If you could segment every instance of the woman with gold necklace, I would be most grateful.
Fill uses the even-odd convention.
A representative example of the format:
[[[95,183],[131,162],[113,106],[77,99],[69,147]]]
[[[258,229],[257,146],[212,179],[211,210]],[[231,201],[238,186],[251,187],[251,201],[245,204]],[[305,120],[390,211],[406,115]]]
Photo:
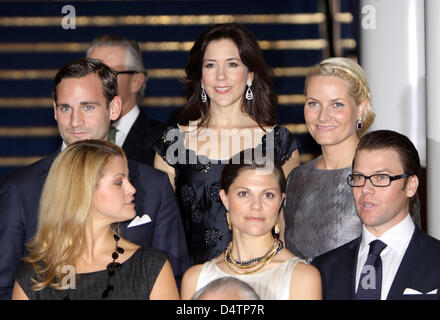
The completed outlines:
[[[279,229],[279,214],[285,194],[286,181],[281,166],[267,160],[263,163],[254,159],[250,161],[239,161],[240,164],[227,164],[222,171],[220,197],[227,211],[228,224],[232,231],[232,240],[223,254],[203,264],[193,266],[186,272],[183,278],[181,295],[183,299],[190,299],[196,292],[215,279],[228,276],[237,278],[249,284],[263,300],[314,299],[322,299],[320,274],[318,270],[283,247],[283,243],[278,239]],[[240,153],[241,159],[247,155]]]

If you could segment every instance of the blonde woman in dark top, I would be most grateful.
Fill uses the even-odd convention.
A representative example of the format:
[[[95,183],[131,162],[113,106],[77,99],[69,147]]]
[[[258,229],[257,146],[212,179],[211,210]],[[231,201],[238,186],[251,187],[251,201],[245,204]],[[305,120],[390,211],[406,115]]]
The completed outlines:
[[[52,165],[43,189],[40,203],[38,227],[35,237],[28,245],[29,254],[17,275],[12,298],[17,299],[179,299],[178,292],[170,264],[165,255],[159,251],[147,248],[142,248],[120,237],[117,231],[117,223],[131,219],[135,216],[134,203],[135,190],[129,181],[127,161],[123,150],[110,142],[94,140],[85,140],[73,144],[59,154]]]

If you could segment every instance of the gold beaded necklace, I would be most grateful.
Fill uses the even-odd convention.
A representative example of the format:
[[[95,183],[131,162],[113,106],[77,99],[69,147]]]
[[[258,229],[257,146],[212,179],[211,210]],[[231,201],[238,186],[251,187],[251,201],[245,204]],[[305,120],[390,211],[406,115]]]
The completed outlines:
[[[240,274],[249,274],[254,273],[262,269],[265,265],[269,263],[272,259],[283,247],[283,243],[279,239],[275,239],[274,243],[270,249],[261,257],[248,260],[243,262],[236,260],[232,256],[232,240],[226,249],[224,256],[224,260],[228,268],[233,272]]]

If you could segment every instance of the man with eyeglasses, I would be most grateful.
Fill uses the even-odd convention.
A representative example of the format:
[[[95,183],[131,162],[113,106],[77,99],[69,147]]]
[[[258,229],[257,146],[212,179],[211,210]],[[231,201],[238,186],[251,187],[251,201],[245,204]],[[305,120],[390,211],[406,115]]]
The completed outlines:
[[[101,60],[113,69],[117,73],[118,83],[118,95],[122,101],[122,109],[120,118],[113,122],[110,134],[110,139],[118,145],[123,148],[128,158],[152,166],[154,165],[154,160],[155,152],[152,148],[153,141],[156,141],[167,127],[167,125],[148,117],[145,113],[140,110],[139,106],[142,102],[147,81],[147,73],[144,67],[141,50],[137,42],[122,36],[114,35],[104,35],[93,40],[87,52],[87,57],[93,58]]]
[[[360,237],[313,260],[313,264],[321,271],[324,299],[390,300],[395,299],[439,299],[440,279],[440,241],[425,234],[416,226],[408,212],[410,199],[416,195],[419,184],[421,167],[418,152],[410,140],[405,136],[395,132],[386,130],[379,130],[367,134],[361,138],[354,157],[352,173],[347,177],[348,183],[352,188],[354,198],[358,214],[363,224],[362,233]]]

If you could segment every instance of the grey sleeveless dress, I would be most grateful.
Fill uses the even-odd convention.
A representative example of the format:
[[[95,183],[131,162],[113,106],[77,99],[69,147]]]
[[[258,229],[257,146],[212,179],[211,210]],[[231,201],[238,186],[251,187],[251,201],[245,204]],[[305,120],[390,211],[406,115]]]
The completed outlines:
[[[294,169],[289,175],[286,196],[286,205],[284,211],[285,225],[285,237],[286,247],[294,253],[304,258],[312,258],[336,248],[358,237],[362,230],[362,224],[357,214],[351,188],[347,182],[347,177],[351,172],[351,167],[334,170],[320,170],[315,168],[319,157],[318,157]]]

